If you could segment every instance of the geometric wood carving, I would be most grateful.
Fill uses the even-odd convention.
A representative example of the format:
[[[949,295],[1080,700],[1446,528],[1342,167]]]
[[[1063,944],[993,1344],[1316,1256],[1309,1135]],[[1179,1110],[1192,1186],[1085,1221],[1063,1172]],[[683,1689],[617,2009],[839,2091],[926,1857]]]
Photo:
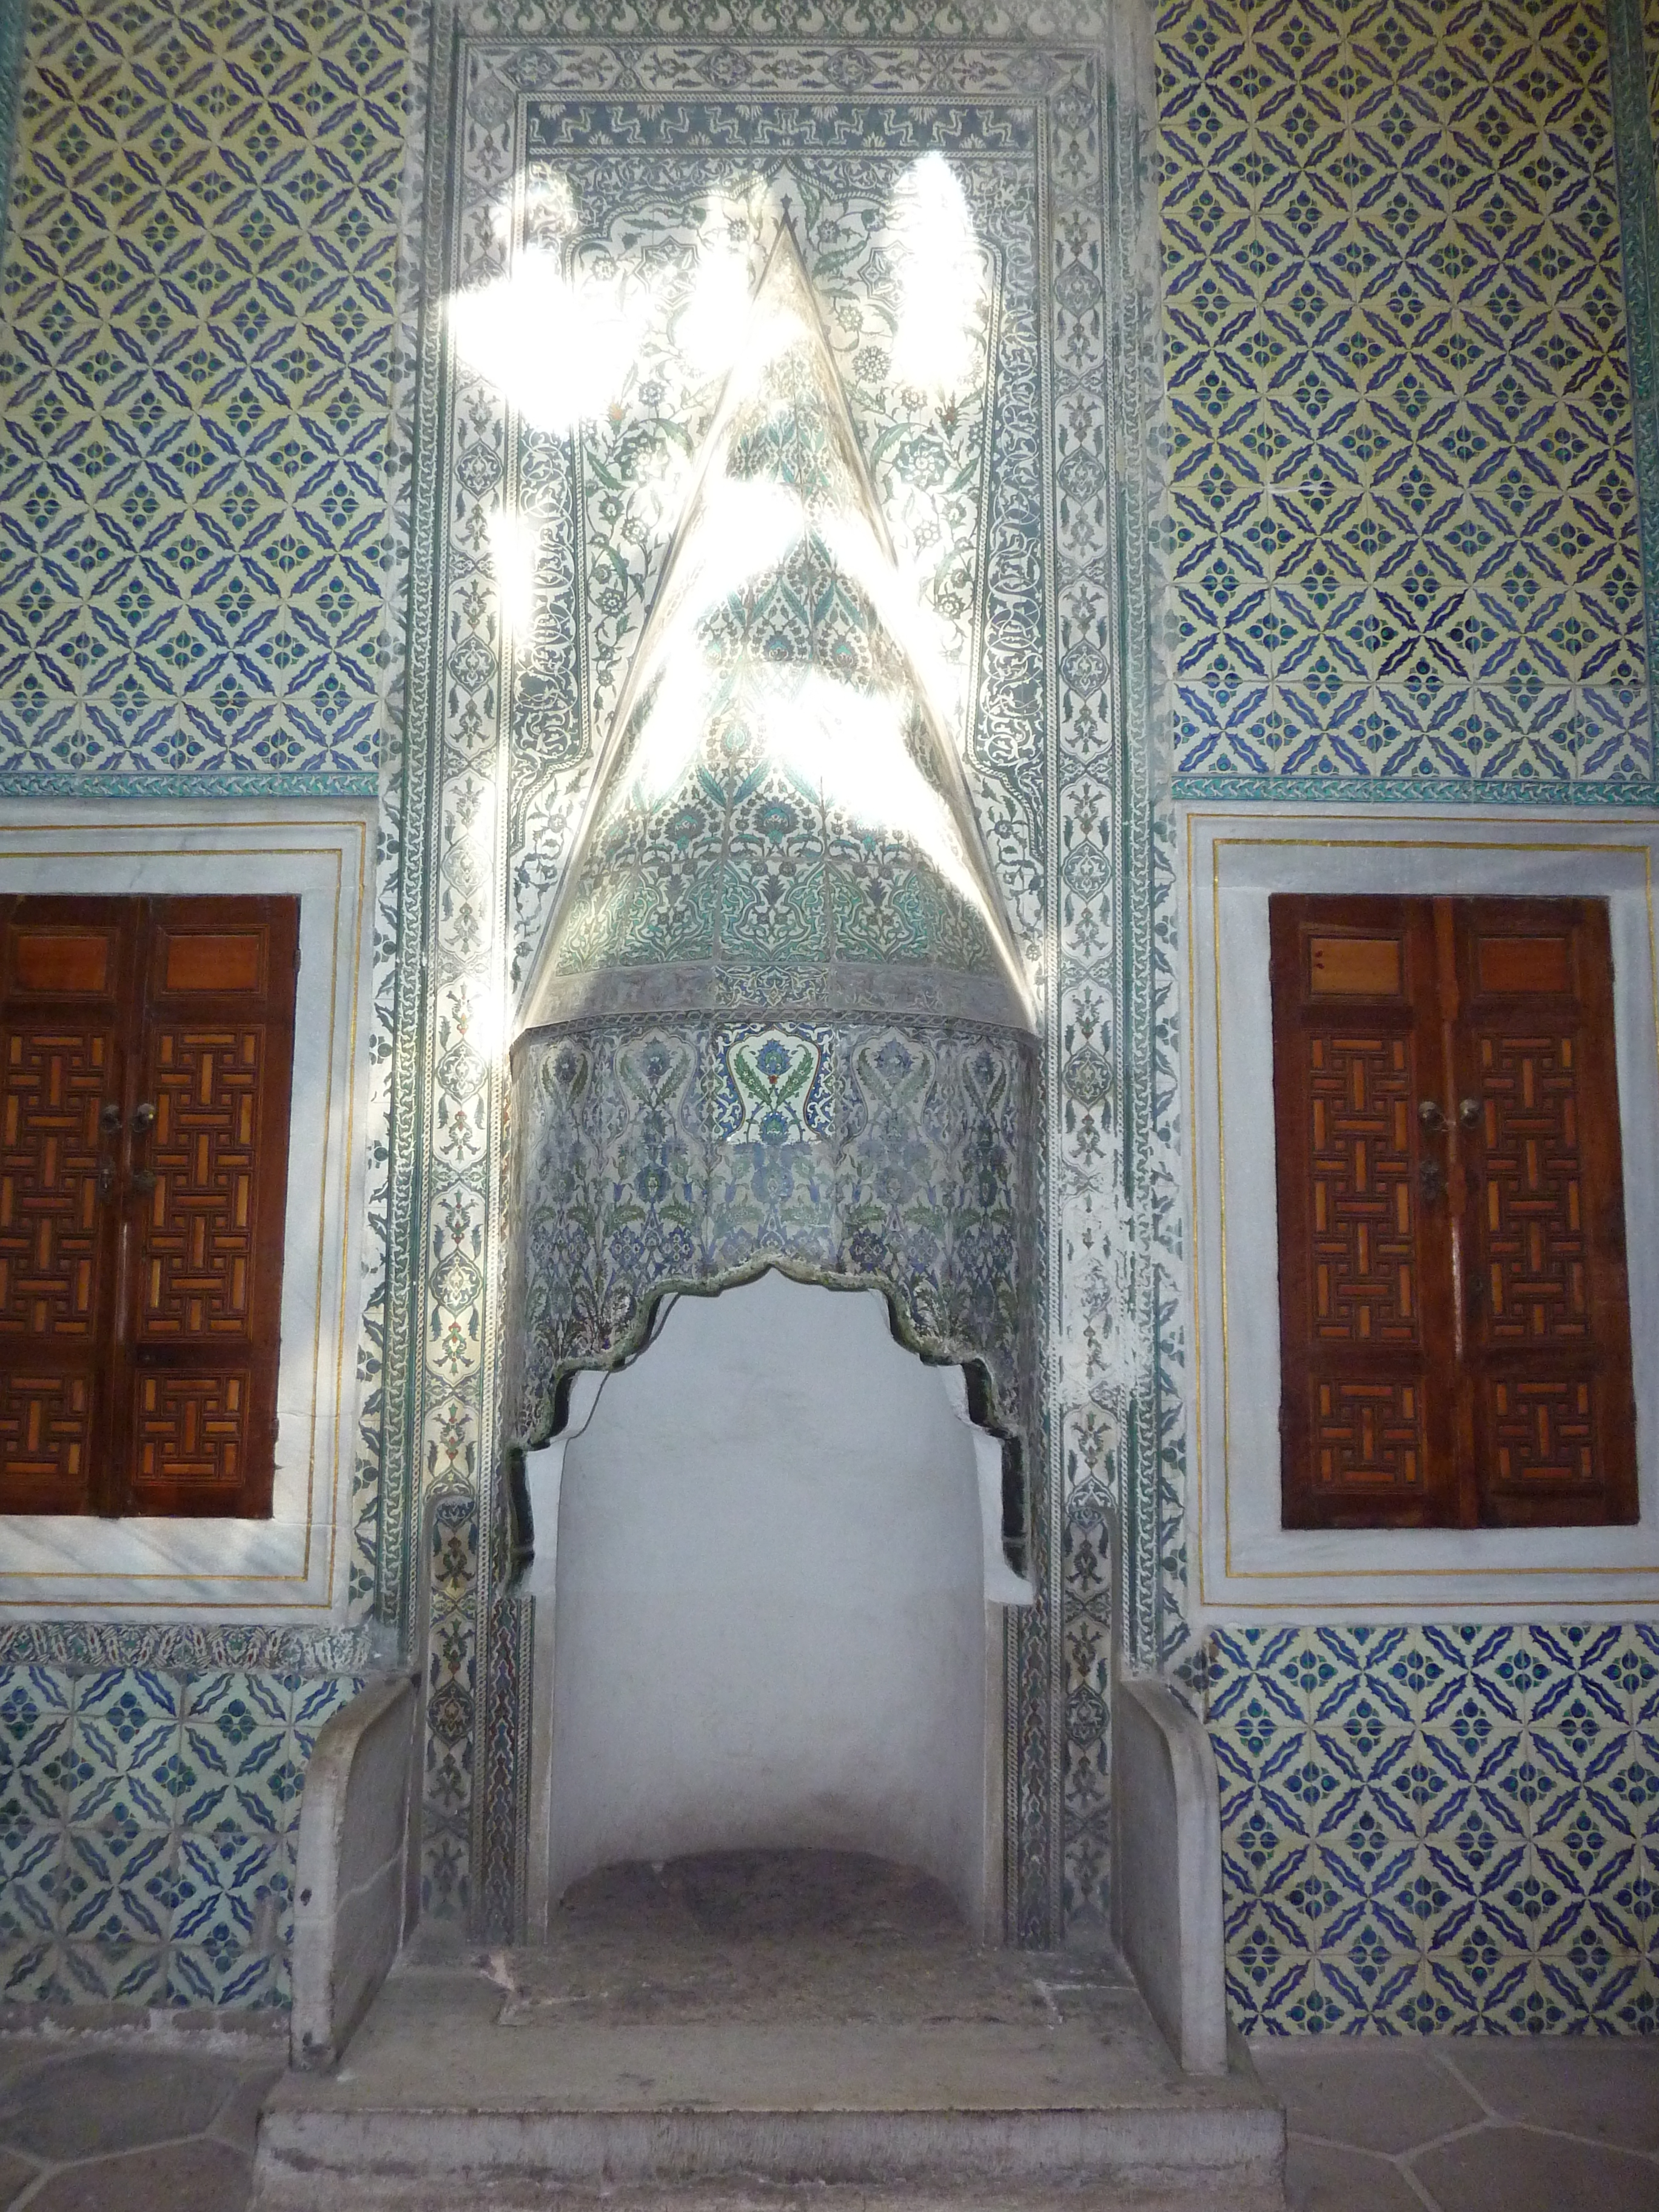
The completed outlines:
[[[0,1510],[267,1514],[272,1474],[299,910],[294,898],[111,900],[14,897],[0,900]]]
[[[1608,915],[1603,901],[1462,901],[1457,917],[1459,1019],[1454,1041],[1459,1094],[1469,1100],[1465,1212],[1468,1291],[1464,1364],[1480,1518],[1488,1523],[1534,1525],[1635,1521],[1638,1512],[1623,1188]]]
[[[1609,941],[1606,904],[1590,901],[1273,896],[1270,899],[1281,1319],[1281,1432],[1284,1526],[1553,1525],[1636,1518],[1635,1462]]]
[[[1432,918],[1412,900],[1273,897],[1270,903],[1274,1020],[1274,1087],[1280,1250],[1283,1498],[1285,1526],[1421,1525],[1443,1518],[1455,1500],[1450,1395],[1437,1356],[1447,1319],[1445,1203],[1419,1109],[1437,1061]]]

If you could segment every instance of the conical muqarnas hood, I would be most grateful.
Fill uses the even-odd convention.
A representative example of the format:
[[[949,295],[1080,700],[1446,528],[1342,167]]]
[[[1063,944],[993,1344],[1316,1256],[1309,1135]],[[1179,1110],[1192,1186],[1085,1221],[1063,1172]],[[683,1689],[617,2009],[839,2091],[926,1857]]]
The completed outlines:
[[[1030,1004],[951,736],[927,690],[915,601],[893,558],[797,245],[787,229],[772,251],[594,778],[592,795],[526,991],[513,1060],[506,1313],[507,1433],[534,1447],[556,1431],[564,1377],[642,1352],[665,1297],[715,1291],[774,1266],[807,1281],[882,1291],[899,1340],[939,1363],[976,1362],[1008,1436],[1035,1403],[1038,1053]]]
[[[955,750],[902,636],[912,618],[794,237],[785,227],[773,249],[599,769],[588,810],[523,1000],[525,1029],[611,1015],[728,1013],[746,1006],[841,1013],[945,1015],[1030,1031],[1030,1003]]]

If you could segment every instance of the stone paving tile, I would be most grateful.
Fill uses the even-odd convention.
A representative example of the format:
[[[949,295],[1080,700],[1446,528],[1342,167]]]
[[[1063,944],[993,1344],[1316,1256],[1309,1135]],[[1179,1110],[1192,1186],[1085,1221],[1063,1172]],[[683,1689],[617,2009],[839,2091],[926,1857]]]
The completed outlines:
[[[1492,2038],[1411,2040],[1291,2039],[1257,2042],[1251,2049],[1263,2081],[1285,2100],[1290,2131],[1286,2197],[1297,2212],[1659,2212],[1659,2039]]]
[[[27,2212],[243,2212],[251,2188],[251,2166],[248,2156],[216,2141],[197,2140],[119,2154],[59,2169],[28,2199]]]
[[[1295,2139],[1289,2160],[1287,2202],[1293,2212],[1423,2212],[1423,2199],[1401,2171],[1390,2160],[1370,2153],[1303,2139]]]
[[[33,2163],[9,2151],[0,2150],[0,2206],[9,2205],[29,2181],[33,2179],[40,2170]]]
[[[210,2131],[210,2136],[251,2156],[254,2148],[259,2113],[267,2094],[283,2069],[279,2067],[264,2066],[244,2075],[215,2118]]]
[[[240,2081],[240,2070],[232,2064],[186,2054],[94,2048],[53,2054],[16,2073],[0,2090],[0,2142],[43,2161],[59,2164],[204,2133]]]
[[[1417,2042],[1388,2045],[1358,2038],[1334,2042],[1321,2037],[1304,2057],[1299,2051],[1293,2063],[1275,2065],[1276,2045],[1255,2050],[1261,2077],[1285,2100],[1289,2130],[1370,2152],[1399,2154],[1484,2119],[1481,2103]]]
[[[246,2212],[252,2185],[252,2157],[259,2106],[281,2069],[270,2055],[241,2058],[137,2039],[98,2043],[21,2036],[0,2040],[0,2209],[16,2205],[19,2212]]]
[[[1419,2154],[1410,2167],[1440,2212],[1517,2212],[1536,2207],[1539,2212],[1655,2212],[1659,2204],[1659,2169],[1646,2158],[1570,2137],[1520,2127],[1500,2127],[1463,2136]]]
[[[1460,2076],[1503,2117],[1642,2151],[1659,2151],[1659,2036],[1615,2039],[1541,2039],[1504,2046],[1507,2039],[1458,2039],[1454,2061]]]

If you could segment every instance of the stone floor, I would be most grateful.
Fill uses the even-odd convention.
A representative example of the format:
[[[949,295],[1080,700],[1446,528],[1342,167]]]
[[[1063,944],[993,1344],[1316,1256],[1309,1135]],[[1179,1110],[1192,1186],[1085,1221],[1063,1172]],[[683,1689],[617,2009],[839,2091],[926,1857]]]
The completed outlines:
[[[0,2206],[43,2212],[243,2212],[252,2189],[252,2159],[259,2106],[282,2070],[282,2044],[146,2034],[141,2031],[104,2039],[62,2035],[0,2034]]]
[[[1659,2212],[1659,2038],[1596,2041],[1573,2039],[1272,2043],[1254,2047],[1258,2070],[1290,2110],[1290,2204],[1302,2212]],[[268,2051],[199,2052],[139,2037],[102,2042],[0,2035],[0,2207],[32,2212],[246,2212],[257,2107],[279,2071]]]
[[[1632,2039],[1437,2039],[1395,2043],[1367,2039],[1277,2040],[1251,2046],[1260,2075],[1286,2105],[1288,2123],[1287,2197],[1293,2212],[1659,2212],[1659,2036]]]

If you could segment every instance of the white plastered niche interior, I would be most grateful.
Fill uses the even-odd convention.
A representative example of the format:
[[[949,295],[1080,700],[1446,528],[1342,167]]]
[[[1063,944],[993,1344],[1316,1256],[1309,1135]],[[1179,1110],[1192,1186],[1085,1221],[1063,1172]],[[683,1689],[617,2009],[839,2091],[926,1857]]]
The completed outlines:
[[[1188,1201],[1191,1210],[1193,1367],[1196,1429],[1190,1476],[1200,1618],[1277,1620],[1595,1617],[1620,1618],[1659,1601],[1659,1056],[1652,888],[1659,823],[1651,815],[1499,814],[1407,807],[1222,810],[1194,805],[1180,810],[1179,834],[1184,877]],[[1288,1531],[1280,1526],[1279,1292],[1268,902],[1273,892],[1592,896],[1609,902],[1641,1505],[1638,1526],[1540,1529]]]
[[[369,945],[374,802],[286,800],[96,805],[9,801],[0,827],[0,892],[60,896],[298,895],[300,939],[277,1399],[279,1429],[270,1519],[0,1516],[0,1620],[50,1616],[335,1622],[344,1619],[350,1471],[356,1418]]]

